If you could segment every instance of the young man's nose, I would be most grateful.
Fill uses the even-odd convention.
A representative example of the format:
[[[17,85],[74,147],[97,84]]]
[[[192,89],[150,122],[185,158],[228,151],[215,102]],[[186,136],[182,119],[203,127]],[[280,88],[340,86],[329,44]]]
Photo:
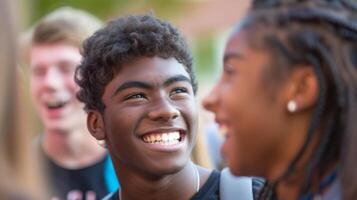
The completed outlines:
[[[154,105],[151,111],[150,111],[148,115],[150,119],[155,120],[164,120],[166,121],[171,120],[177,118],[180,114],[179,110],[174,106],[171,104],[170,100],[163,99],[159,101],[155,107]]]
[[[45,81],[46,87],[52,89],[57,89],[63,86],[63,76],[60,71],[56,68],[54,67],[50,67],[52,68],[49,68],[46,74]]]

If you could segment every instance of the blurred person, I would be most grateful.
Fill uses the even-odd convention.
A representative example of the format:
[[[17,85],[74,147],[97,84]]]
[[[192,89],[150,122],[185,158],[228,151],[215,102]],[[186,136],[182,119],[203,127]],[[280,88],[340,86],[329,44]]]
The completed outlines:
[[[254,0],[249,12],[236,28],[226,44],[223,62],[223,71],[220,79],[203,103],[205,107],[215,113],[216,120],[227,133],[222,151],[227,158],[230,169],[236,175],[251,175],[265,177],[268,181],[259,195],[259,199],[279,199],[288,200],[292,199],[309,200],[315,199],[334,200],[342,199],[357,200],[356,153],[357,85],[357,4],[348,1],[336,0],[285,0]]]
[[[87,131],[86,124],[86,115],[83,109],[83,105],[76,98],[77,87],[74,81],[74,72],[82,57],[80,53],[80,47],[83,40],[95,31],[100,28],[102,24],[98,19],[86,12],[67,7],[63,7],[47,15],[36,24],[30,34],[29,61],[30,75],[30,92],[36,110],[43,125],[44,130],[40,137],[36,146],[40,158],[42,162],[51,191],[51,199],[85,199],[89,200],[98,199],[117,189],[118,185],[114,170],[106,150],[97,144]]]
[[[26,129],[28,127],[26,123],[27,119],[26,110],[22,101],[20,102],[22,95],[17,72],[18,69],[16,64],[17,60],[17,35],[18,15],[15,15],[16,5],[14,1],[4,0],[0,2],[0,42],[1,46],[0,51],[0,125],[1,132],[0,151],[0,199],[13,200],[18,200],[41,199],[45,196],[41,193],[42,187],[36,166],[36,162],[30,154],[31,147],[29,133]]]
[[[211,171],[196,165],[189,159],[197,137],[197,106],[195,97],[197,86],[192,64],[192,58],[185,40],[178,30],[169,23],[156,18],[152,14],[145,15],[131,15],[119,18],[111,22],[105,27],[94,34],[84,42],[83,51],[83,60],[76,70],[75,79],[80,88],[77,96],[85,105],[85,109],[88,113],[87,120],[88,129],[97,140],[105,143],[109,151],[121,184],[120,189],[105,198],[114,200],[122,199],[148,200],[153,199],[188,200],[209,199],[214,200],[220,198],[220,172],[215,170]],[[252,190],[246,191],[251,194]]]

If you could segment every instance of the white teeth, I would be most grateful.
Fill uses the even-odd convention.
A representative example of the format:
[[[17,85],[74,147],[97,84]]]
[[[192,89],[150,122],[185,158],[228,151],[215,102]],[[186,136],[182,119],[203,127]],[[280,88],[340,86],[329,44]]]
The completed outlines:
[[[173,134],[173,138],[176,140],[180,139],[180,133],[178,132],[174,132]]]
[[[148,142],[152,142],[156,140],[156,139],[155,135],[150,135],[150,137],[148,137]]]
[[[162,141],[166,142],[170,139],[169,138],[168,134],[164,133],[163,135],[162,133]]]
[[[147,143],[155,144],[170,145],[176,144],[180,142],[180,133],[177,131],[173,132],[163,133],[155,133],[148,135],[143,136],[143,141]]]

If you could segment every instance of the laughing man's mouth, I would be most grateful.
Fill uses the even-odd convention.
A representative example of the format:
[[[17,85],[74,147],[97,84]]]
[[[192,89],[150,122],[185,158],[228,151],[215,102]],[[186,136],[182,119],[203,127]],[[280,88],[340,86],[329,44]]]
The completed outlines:
[[[68,102],[62,101],[54,101],[52,102],[47,102],[46,105],[48,109],[56,109],[64,107],[67,103]]]
[[[179,132],[181,131],[171,131],[173,132],[161,133],[150,133],[143,136],[142,135],[142,139],[145,143],[154,144],[170,145],[174,145],[180,143],[183,139],[183,134]]]

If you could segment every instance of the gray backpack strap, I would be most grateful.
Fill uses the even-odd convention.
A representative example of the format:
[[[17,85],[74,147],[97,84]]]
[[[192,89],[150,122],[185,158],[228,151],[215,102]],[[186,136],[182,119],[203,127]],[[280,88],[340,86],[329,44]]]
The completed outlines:
[[[228,168],[226,168],[221,171],[220,184],[220,199],[223,200],[252,200],[254,199],[253,194],[252,182],[252,178],[248,177],[236,177],[232,175]]]
[[[112,198],[112,196],[116,193],[114,192],[107,194],[106,196],[101,199],[102,200],[108,200]]]

